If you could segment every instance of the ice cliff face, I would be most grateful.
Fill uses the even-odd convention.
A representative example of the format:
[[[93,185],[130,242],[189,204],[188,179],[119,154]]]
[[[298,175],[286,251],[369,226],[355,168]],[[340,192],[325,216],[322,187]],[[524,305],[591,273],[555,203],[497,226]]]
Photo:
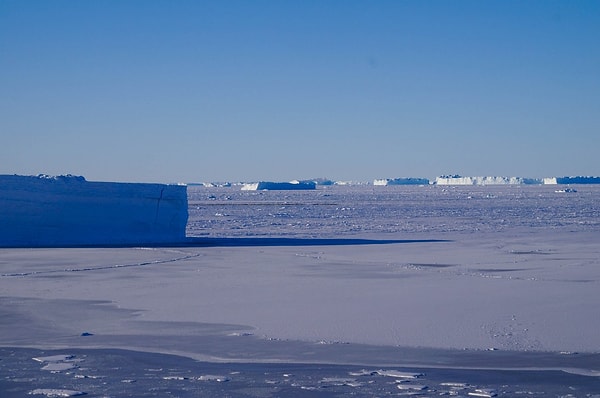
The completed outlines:
[[[188,215],[187,206],[187,187],[178,185],[98,182],[88,182],[83,177],[65,176],[60,177],[0,175],[0,247],[30,247],[96,245],[116,245],[174,243],[184,240]]]
[[[569,177],[562,177],[544,178],[544,184],[600,184],[600,177],[584,176],[571,176]]]

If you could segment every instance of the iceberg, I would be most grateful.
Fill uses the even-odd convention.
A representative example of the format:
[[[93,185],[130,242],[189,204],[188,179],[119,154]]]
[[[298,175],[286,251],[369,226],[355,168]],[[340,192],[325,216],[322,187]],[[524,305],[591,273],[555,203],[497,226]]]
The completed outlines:
[[[299,181],[295,180],[290,182],[270,182],[264,181],[253,183],[247,183],[242,186],[241,190],[255,191],[260,190],[312,190],[316,189],[316,183],[313,181]]]
[[[436,178],[434,184],[439,185],[508,185],[531,184],[541,184],[542,180],[533,178],[513,177],[483,176],[469,177],[465,177],[458,175],[445,175]]]
[[[429,180],[425,178],[414,178],[410,177],[408,178],[382,179],[376,179],[373,181],[373,185],[376,186],[401,185],[429,185]]]
[[[62,176],[34,176],[0,175],[0,247],[40,247],[163,244],[184,241],[188,216],[187,203],[187,187],[183,185],[173,185],[138,183],[88,182],[84,177],[68,175]]]
[[[600,177],[584,176],[571,176],[569,177],[549,177],[543,179],[543,184],[557,185],[558,184],[600,184]]]

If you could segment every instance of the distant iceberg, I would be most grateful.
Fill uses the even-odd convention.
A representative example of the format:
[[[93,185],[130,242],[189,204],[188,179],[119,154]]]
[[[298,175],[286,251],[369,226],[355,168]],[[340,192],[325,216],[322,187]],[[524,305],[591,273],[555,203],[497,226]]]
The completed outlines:
[[[543,179],[543,184],[548,184],[552,185],[561,184],[600,184],[600,177],[584,176],[573,176],[569,177],[551,177]]]
[[[316,189],[316,183],[313,181],[299,181],[295,180],[290,182],[270,182],[264,181],[253,183],[247,183],[242,186],[241,190],[253,191],[264,190],[312,190]]]
[[[518,177],[508,177],[488,176],[466,177],[458,175],[445,175],[436,178],[434,184],[439,185],[508,185],[531,184],[541,184],[542,180],[538,179]]]
[[[376,186],[403,185],[427,185],[430,183],[428,179],[422,178],[397,178],[393,179],[376,179],[373,181],[373,185]]]
[[[188,216],[187,201],[187,186],[181,185],[101,182],[87,182],[84,177],[70,175],[53,177],[45,175],[34,176],[0,175],[0,226],[0,247],[30,247],[145,244],[176,243],[184,240]]]
[[[325,178],[314,178],[316,179],[307,180],[303,182],[313,182],[317,185],[326,186],[331,186],[335,184],[336,183],[332,180]]]

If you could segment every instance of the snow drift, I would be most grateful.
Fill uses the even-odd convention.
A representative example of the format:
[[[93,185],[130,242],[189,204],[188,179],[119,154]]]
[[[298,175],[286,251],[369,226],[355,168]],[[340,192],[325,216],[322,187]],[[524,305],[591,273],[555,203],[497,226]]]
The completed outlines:
[[[43,175],[35,176],[0,175],[0,247],[26,247],[92,245],[116,245],[173,243],[184,240],[188,215],[187,206],[187,187],[182,185],[99,182],[88,182],[82,177],[68,175],[53,177]]]

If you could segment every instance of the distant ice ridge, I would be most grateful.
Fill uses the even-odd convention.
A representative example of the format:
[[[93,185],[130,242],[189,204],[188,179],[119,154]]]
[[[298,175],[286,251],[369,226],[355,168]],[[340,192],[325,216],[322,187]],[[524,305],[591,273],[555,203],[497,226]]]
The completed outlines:
[[[0,247],[27,247],[93,245],[114,245],[175,243],[184,240],[188,215],[187,206],[187,186],[181,185],[99,182],[87,182],[84,177],[68,175],[55,177],[44,175],[34,176],[0,175]]]
[[[542,184],[542,180],[538,179],[518,177],[508,177],[488,176],[466,177],[458,175],[444,175],[436,178],[434,184],[441,185],[507,185],[530,184]]]
[[[600,184],[600,177],[584,176],[573,176],[569,177],[552,177],[543,179],[543,184],[549,184],[553,185],[558,184]]]
[[[270,182],[264,181],[253,183],[244,184],[241,189],[242,190],[256,191],[259,190],[312,190],[316,189],[316,183],[313,181],[301,181],[296,180],[289,182]]]
[[[373,185],[376,186],[401,185],[427,185],[430,183],[428,179],[424,178],[414,178],[411,177],[407,178],[383,179],[376,179],[373,181]]]
[[[458,175],[445,175],[436,178],[434,184],[441,185],[512,185],[525,184],[529,185],[544,184],[600,184],[600,177],[581,176],[571,177],[551,177],[539,179],[534,178],[512,177],[484,176],[470,177],[466,177]]]

